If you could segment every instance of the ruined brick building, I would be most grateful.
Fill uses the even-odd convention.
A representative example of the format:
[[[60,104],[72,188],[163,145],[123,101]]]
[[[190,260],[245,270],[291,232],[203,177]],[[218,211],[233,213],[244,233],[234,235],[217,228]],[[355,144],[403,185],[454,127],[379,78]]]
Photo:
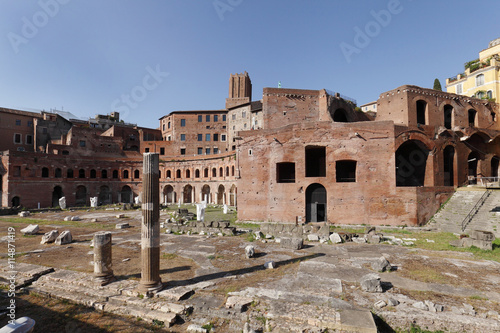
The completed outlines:
[[[490,101],[407,85],[381,94],[376,105],[377,114],[361,112],[352,100],[327,90],[308,90],[277,88],[264,88],[261,101],[252,101],[251,82],[247,72],[230,76],[229,93],[224,110],[174,111],[161,118],[158,129],[149,129],[120,123],[118,114],[108,117],[105,128],[65,119],[58,115],[46,112],[38,113],[0,109],[2,164],[0,168],[2,196],[2,206],[48,207],[57,205],[58,197],[66,196],[69,205],[88,205],[90,196],[98,196],[100,203],[130,202],[141,193],[142,152],[158,152],[160,156],[160,183],[163,203],[199,202],[207,195],[211,203],[237,205],[239,220],[294,222],[316,222],[412,225],[425,223],[458,186],[487,177],[498,177],[500,149],[499,141],[498,104]]]

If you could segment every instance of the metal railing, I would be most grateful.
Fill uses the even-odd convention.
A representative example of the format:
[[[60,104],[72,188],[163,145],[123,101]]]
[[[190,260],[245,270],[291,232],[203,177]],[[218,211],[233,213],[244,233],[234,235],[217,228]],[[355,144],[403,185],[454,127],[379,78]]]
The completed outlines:
[[[469,176],[468,179],[468,185],[476,185],[488,187],[499,187],[500,185],[500,177],[479,177]]]
[[[461,224],[462,232],[464,232],[466,228],[476,214],[489,196],[493,190],[489,190],[487,186],[486,185],[486,190],[478,201],[468,214],[464,219]]]

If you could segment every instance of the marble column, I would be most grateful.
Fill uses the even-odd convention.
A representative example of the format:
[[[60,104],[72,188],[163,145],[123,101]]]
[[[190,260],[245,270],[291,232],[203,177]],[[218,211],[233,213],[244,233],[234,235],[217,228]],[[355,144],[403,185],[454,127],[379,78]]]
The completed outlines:
[[[94,234],[93,240],[94,246],[94,280],[102,286],[107,284],[115,279],[113,274],[112,265],[112,236],[111,232],[106,232],[102,231]]]
[[[144,153],[143,158],[143,189],[141,239],[141,279],[138,290],[145,293],[158,291],[163,288],[159,272],[160,260],[160,238],[159,207],[159,153]]]

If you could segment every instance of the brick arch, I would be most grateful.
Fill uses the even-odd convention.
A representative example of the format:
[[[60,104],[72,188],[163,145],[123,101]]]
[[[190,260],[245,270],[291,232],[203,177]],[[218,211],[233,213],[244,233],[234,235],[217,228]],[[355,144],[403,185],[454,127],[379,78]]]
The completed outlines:
[[[426,148],[430,151],[434,151],[436,148],[435,142],[422,132],[418,131],[406,131],[401,133],[395,137],[395,150],[399,149],[400,146],[406,142],[412,140],[419,141],[424,144]]]

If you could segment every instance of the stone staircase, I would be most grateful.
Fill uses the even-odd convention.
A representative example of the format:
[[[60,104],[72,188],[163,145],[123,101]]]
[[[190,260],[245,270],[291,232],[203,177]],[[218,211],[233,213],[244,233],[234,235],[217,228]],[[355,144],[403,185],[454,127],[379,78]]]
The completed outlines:
[[[486,192],[486,188],[476,187],[466,187],[458,189],[446,204],[434,215],[429,224],[445,232],[462,233],[461,226],[462,222],[482,196]],[[467,233],[474,230],[490,231],[494,233],[496,238],[500,237],[500,190],[494,188],[486,199],[477,212],[471,219],[464,232]]]

